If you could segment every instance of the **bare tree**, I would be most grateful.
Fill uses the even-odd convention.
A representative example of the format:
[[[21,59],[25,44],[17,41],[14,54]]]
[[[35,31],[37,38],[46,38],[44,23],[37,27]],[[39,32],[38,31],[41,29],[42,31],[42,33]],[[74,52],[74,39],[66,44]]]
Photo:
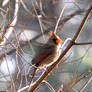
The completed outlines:
[[[91,63],[87,63],[87,61],[91,61],[91,57],[92,37],[90,36],[92,33],[90,29],[91,29],[91,20],[92,22],[91,16],[92,8],[91,1],[85,1],[85,4],[81,1],[70,0],[70,2],[66,0],[67,1],[61,0],[27,0],[29,1],[23,0],[2,0],[0,6],[0,31],[1,29],[0,36],[0,87],[0,91],[15,92],[33,92],[35,91],[40,92],[44,91],[49,92],[91,92],[91,86],[90,88],[92,78]],[[31,62],[36,53],[39,51],[39,47],[43,46],[48,40],[49,36],[49,33],[51,30],[59,35],[62,40],[61,45],[62,52],[60,56],[57,61],[54,62],[50,65],[46,67],[40,68],[38,68],[38,70],[35,74],[33,80],[33,82],[31,82],[34,65],[33,66]]]

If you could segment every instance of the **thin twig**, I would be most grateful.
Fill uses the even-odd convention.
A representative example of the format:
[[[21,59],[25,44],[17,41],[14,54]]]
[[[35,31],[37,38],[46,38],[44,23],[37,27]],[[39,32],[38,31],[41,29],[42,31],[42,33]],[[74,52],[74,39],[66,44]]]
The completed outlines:
[[[0,11],[4,12],[6,15],[6,11],[4,9],[0,8]]]
[[[45,80],[43,80],[42,83],[44,83],[48,86],[51,91],[51,92],[55,92],[54,88]]]
[[[29,87],[29,85],[26,86],[18,90],[18,92],[22,92],[23,91]]]
[[[33,3],[32,1],[33,7],[34,5],[34,10],[36,14],[40,27],[41,31],[44,41],[45,43],[46,41],[45,38],[46,40],[44,33],[42,23],[41,19],[37,13],[36,8]]]
[[[60,20],[62,18],[66,5],[65,5],[61,11],[60,15],[57,21],[54,32],[56,33]]]
[[[84,90],[87,86],[92,80],[92,76],[85,84],[81,89],[79,92],[83,92]]]
[[[76,34],[74,35],[73,40],[75,43],[75,39],[76,41],[78,37],[84,26],[92,10],[92,5],[88,10],[80,26]]]

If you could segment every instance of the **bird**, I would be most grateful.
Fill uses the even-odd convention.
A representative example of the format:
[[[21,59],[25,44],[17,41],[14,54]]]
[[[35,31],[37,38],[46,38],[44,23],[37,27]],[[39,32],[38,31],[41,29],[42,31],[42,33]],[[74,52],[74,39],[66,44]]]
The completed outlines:
[[[52,31],[48,32],[50,33],[50,37],[47,42],[48,43],[46,43],[42,46],[41,47],[39,50],[38,54],[37,52],[36,54],[32,60],[32,65],[34,65],[34,70],[31,76],[32,76],[31,82],[29,83],[32,83],[33,79],[38,68],[46,66],[54,62],[59,58],[60,54],[61,50],[60,52],[61,48],[61,40],[59,36],[55,33]]]

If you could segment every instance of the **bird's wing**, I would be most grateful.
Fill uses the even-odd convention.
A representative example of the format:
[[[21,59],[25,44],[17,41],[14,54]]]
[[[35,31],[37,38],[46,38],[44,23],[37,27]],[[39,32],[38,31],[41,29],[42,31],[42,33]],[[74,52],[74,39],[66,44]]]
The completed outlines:
[[[39,62],[43,61],[45,59],[52,53],[53,53],[54,47],[52,46],[48,46],[44,45],[46,46],[42,46],[39,51],[35,56],[32,61],[32,64],[37,64],[35,65],[39,64]]]

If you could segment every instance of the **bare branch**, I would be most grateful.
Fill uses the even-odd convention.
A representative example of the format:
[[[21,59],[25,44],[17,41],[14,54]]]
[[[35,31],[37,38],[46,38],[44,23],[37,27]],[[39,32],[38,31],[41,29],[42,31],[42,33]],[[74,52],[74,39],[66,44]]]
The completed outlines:
[[[2,39],[2,41],[0,42],[0,45],[4,45],[6,43],[7,39],[9,38],[12,32],[13,29],[14,29],[14,26],[16,25],[17,19],[18,18],[18,11],[19,11],[19,0],[16,0],[16,2],[15,2],[15,11],[14,11],[14,17],[13,17],[14,18],[10,25],[8,25],[8,27],[6,27],[5,31],[6,30]],[[5,37],[7,37],[5,38]],[[6,38],[7,38],[7,39]]]
[[[92,45],[92,42],[87,42],[81,43],[75,42],[74,45]]]

